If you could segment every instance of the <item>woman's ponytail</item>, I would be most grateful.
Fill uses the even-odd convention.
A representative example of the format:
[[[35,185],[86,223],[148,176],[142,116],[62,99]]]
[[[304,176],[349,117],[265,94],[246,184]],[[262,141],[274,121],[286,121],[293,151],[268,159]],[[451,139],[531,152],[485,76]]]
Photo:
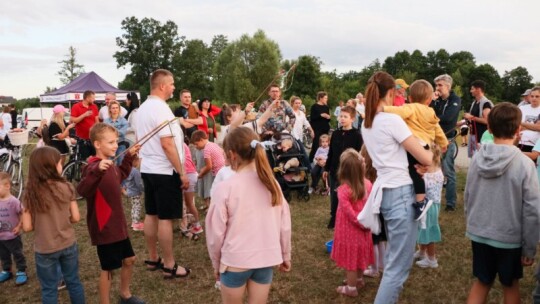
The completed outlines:
[[[281,204],[282,195],[280,187],[275,179],[269,163],[264,149],[260,143],[257,143],[255,150],[255,161],[257,173],[261,181],[271,194],[272,198],[272,206],[276,206]]]
[[[379,71],[374,74],[368,81],[365,94],[366,101],[364,106],[366,107],[365,111],[364,128],[371,128],[377,111],[378,104],[380,99],[385,98],[389,90],[395,87],[395,82],[392,76],[385,72]]]

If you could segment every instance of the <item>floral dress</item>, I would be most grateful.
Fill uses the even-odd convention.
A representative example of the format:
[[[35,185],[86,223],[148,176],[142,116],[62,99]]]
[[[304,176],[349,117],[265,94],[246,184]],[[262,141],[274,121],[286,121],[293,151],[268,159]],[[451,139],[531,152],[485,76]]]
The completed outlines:
[[[334,242],[331,257],[335,262],[337,266],[348,271],[362,270],[366,269],[369,265],[374,263],[374,255],[372,239],[370,230],[362,226],[357,220],[357,216],[364,207],[372,187],[371,181],[364,180],[366,191],[364,199],[355,202],[351,201],[352,192],[350,188],[346,183],[337,188],[338,196],[338,205],[334,235]]]
[[[441,242],[441,233],[438,220],[440,208],[441,196],[444,180],[444,176],[441,169],[434,172],[426,172],[423,177],[425,182],[426,190],[426,198],[433,201],[433,203],[427,212],[426,217],[426,228],[424,229],[419,228],[418,237],[418,243],[425,245],[435,242]]]

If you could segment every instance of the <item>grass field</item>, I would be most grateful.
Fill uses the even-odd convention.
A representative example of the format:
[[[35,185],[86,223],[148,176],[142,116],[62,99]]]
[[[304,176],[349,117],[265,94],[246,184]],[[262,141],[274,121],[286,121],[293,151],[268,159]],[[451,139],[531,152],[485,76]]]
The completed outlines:
[[[292,271],[286,275],[276,272],[269,299],[269,303],[373,303],[380,279],[366,279],[366,286],[360,290],[360,297],[352,299],[336,294],[335,289],[344,277],[343,271],[335,267],[325,250],[324,243],[332,238],[332,231],[327,230],[326,226],[329,215],[329,197],[313,196],[309,202],[301,202],[294,199],[291,203],[293,226],[293,240]],[[399,303],[464,303],[473,279],[471,273],[471,256],[470,243],[464,235],[465,230],[462,195],[465,179],[465,172],[460,172],[458,176],[458,210],[451,213],[441,211],[440,220],[444,241],[438,245],[439,268],[431,270],[420,269],[414,266],[402,292]],[[197,242],[186,239],[180,239],[180,234],[175,231],[175,256],[179,263],[192,268],[192,274],[189,278],[170,281],[163,280],[160,273],[146,271],[142,262],[145,257],[145,246],[142,232],[131,233],[131,238],[138,260],[133,276],[132,292],[150,303],[220,303],[220,293],[213,288],[214,283],[211,266],[206,249],[204,236]],[[98,294],[97,285],[100,270],[95,248],[91,246],[85,222],[86,206],[85,201],[79,201],[83,220],[75,225],[80,252],[80,273],[88,303],[97,303]],[[1,285],[0,303],[40,303],[40,287],[35,272],[33,249],[33,233],[27,233],[23,237],[28,265],[29,282],[25,286],[15,287],[13,279]],[[524,269],[524,278],[521,282],[522,303],[531,303],[531,294],[535,284],[533,277],[535,266]],[[502,289],[497,282],[490,294],[489,303],[502,303]],[[116,303],[118,296],[118,273],[115,273],[112,298]],[[60,290],[60,303],[69,303],[68,292]],[[126,203],[125,207],[127,219],[130,209]]]

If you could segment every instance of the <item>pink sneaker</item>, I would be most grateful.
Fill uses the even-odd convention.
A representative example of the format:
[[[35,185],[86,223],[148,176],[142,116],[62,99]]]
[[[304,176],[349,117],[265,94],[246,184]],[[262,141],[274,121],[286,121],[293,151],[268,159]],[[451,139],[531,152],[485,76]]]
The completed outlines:
[[[144,231],[144,223],[142,222],[138,222],[140,223],[136,223],[132,224],[132,229],[135,231]]]
[[[190,230],[191,233],[197,235],[203,232],[204,231],[202,226],[200,225],[198,226],[192,226]]]

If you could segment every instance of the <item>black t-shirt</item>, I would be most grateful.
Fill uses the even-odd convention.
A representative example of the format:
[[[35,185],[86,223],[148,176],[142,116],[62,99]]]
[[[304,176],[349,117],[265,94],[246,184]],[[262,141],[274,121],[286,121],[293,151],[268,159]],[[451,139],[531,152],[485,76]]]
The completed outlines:
[[[480,140],[483,134],[487,129],[487,125],[485,124],[480,123],[476,122],[472,122],[471,125],[470,134],[478,136],[477,137],[477,142],[480,142]],[[471,110],[470,114],[476,117],[481,118],[482,118],[482,113],[484,109],[490,109],[492,108],[490,103],[486,102],[484,103],[482,111],[479,110],[480,104],[481,103],[475,101]],[[476,127],[477,130],[475,130],[475,125]]]
[[[10,113],[12,121],[12,127],[10,128],[14,129],[17,128],[17,112],[16,110],[12,110],[11,112],[10,110]]]
[[[174,110],[174,113],[175,117],[181,117],[184,119],[188,119],[189,117],[189,110],[183,106],[181,106]],[[193,132],[197,130],[197,126],[194,126],[190,128],[186,128],[186,135],[189,139],[190,138]]]
[[[311,126],[316,133],[322,133],[320,134],[327,133],[330,129],[330,119],[325,118],[320,115],[324,113],[329,114],[330,112],[330,108],[326,105],[320,105],[316,103],[316,104],[312,105],[311,109],[310,118],[310,122]]]
[[[50,145],[55,148],[58,149],[61,154],[65,154],[69,153],[69,149],[65,140],[59,140],[53,136],[63,133],[61,132],[63,132],[60,127],[56,122],[51,122],[49,126],[48,127],[49,136],[51,140],[50,141]]]

